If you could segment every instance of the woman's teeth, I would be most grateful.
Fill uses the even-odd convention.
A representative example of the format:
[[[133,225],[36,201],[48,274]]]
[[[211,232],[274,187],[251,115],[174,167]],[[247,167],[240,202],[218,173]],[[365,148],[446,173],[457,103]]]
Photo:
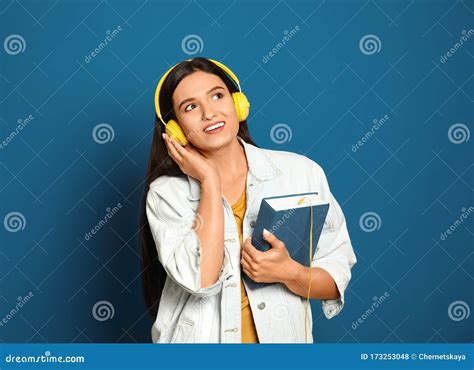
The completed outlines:
[[[208,132],[221,127],[224,125],[224,122],[218,122],[220,123],[216,123],[216,124],[209,127],[203,130],[206,132]]]

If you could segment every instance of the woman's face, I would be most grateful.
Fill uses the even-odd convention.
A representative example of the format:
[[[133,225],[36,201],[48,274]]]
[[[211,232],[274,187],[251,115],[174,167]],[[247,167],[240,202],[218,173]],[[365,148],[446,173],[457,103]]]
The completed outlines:
[[[184,132],[189,142],[199,149],[206,151],[212,151],[228,144],[236,139],[239,128],[239,124],[232,97],[230,93],[222,79],[216,75],[201,71],[196,71],[182,80],[176,88],[172,96],[172,100],[173,106],[177,120]],[[221,125],[224,123],[222,127],[210,131],[205,129],[217,124]]]

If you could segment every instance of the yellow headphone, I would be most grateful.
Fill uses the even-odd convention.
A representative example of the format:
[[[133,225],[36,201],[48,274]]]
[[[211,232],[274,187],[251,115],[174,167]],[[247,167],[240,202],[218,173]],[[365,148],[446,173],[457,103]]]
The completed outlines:
[[[158,84],[155,93],[155,109],[157,116],[165,126],[165,130],[168,135],[182,145],[187,145],[188,141],[182,129],[176,120],[170,119],[167,123],[163,120],[160,108],[159,101],[160,93],[162,85],[166,78],[177,64],[172,67],[163,75]],[[234,81],[240,91],[232,93],[232,97],[237,115],[238,121],[241,122],[247,119],[249,112],[250,105],[248,100],[244,93],[241,90],[239,81],[235,74],[227,67],[223,64],[217,61],[210,59],[206,59],[213,63],[226,73]]]

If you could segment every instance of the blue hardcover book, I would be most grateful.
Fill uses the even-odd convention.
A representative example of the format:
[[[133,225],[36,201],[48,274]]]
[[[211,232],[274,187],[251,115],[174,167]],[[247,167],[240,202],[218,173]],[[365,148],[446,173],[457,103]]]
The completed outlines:
[[[252,243],[259,251],[266,251],[272,248],[270,244],[263,239],[263,230],[264,228],[271,232],[280,240],[284,243],[291,257],[302,265],[309,266],[311,212],[311,207],[313,210],[313,235],[312,252],[311,261],[314,255],[329,208],[329,204],[318,204],[318,193],[313,192],[311,193],[305,193],[263,198],[261,202],[255,228],[252,237]],[[247,282],[253,282],[249,277],[244,274]]]

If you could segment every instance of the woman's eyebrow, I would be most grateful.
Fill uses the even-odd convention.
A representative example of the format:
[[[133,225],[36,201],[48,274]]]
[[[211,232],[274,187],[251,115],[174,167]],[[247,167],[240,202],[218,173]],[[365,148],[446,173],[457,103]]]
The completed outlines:
[[[190,101],[194,100],[196,98],[191,97],[186,99],[185,99],[179,104],[178,109],[178,110],[182,108],[180,107],[187,102]],[[224,87],[220,86],[215,86],[206,92],[207,95],[215,90],[222,89],[224,90]]]

